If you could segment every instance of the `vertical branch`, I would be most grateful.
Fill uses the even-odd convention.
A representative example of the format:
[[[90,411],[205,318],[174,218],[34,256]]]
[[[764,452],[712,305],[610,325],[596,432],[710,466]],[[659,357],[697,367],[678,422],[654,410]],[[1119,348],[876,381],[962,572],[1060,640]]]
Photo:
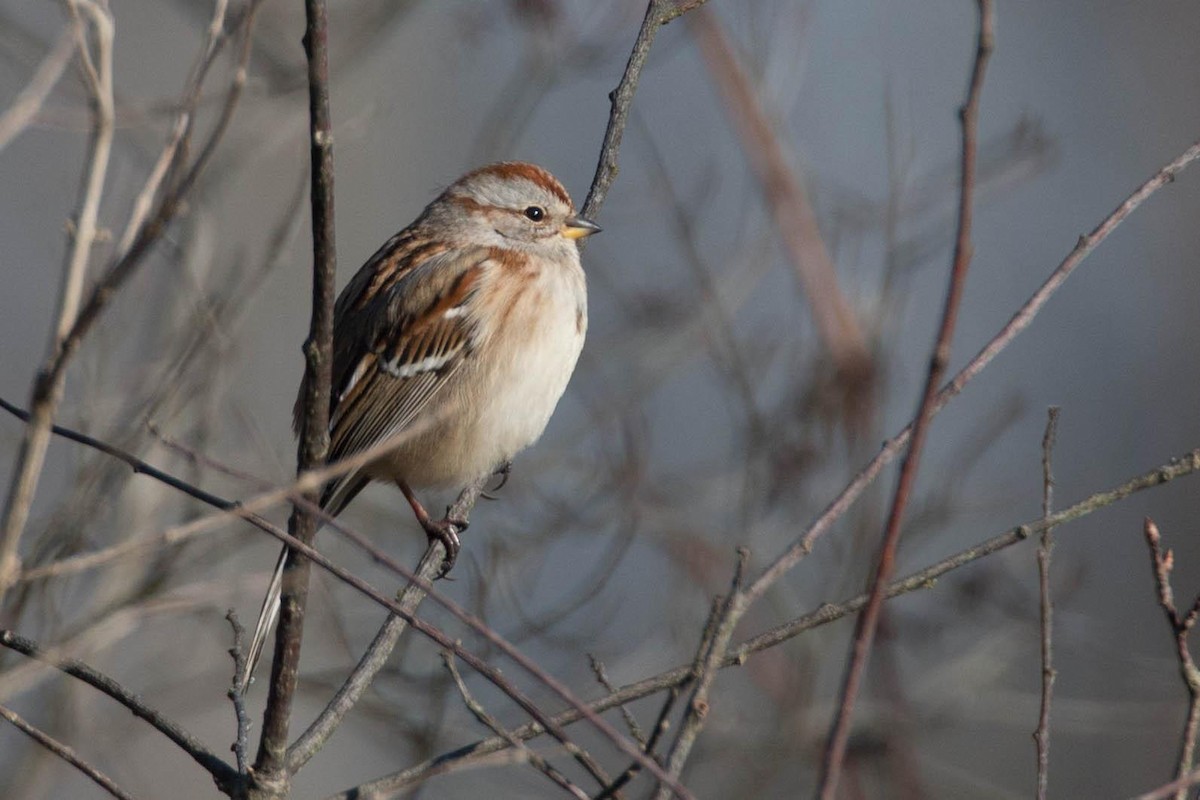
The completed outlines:
[[[332,352],[334,289],[336,266],[333,196],[333,141],[328,89],[327,12],[324,0],[305,0],[307,24],[304,42],[308,63],[310,115],[311,197],[313,240],[313,288],[310,332],[304,346],[306,368],[298,461],[301,474],[324,464],[327,454]],[[255,769],[256,781],[269,792],[285,795],[287,788],[286,749],[291,710],[298,679],[298,666],[305,616],[310,566],[310,562],[293,551],[289,555],[283,578],[281,605],[269,693]],[[310,544],[316,532],[316,516],[297,503],[289,522],[289,531],[304,544]],[[305,494],[308,501],[317,502],[316,488]]]
[[[688,700],[680,732],[665,759],[666,772],[673,778],[678,779],[710,711],[709,696],[711,687],[737,624],[747,609],[746,598],[742,591],[749,552],[742,547],[738,552],[738,562],[729,595],[714,607],[709,623],[704,632],[693,667],[695,682]],[[670,800],[669,786],[661,782],[654,800]]]
[[[1056,673],[1053,667],[1052,638],[1052,603],[1049,574],[1054,540],[1053,535],[1054,527],[1048,524],[1042,531],[1037,557],[1039,578],[1041,649],[1041,700],[1038,725],[1034,735],[1037,757],[1037,800],[1046,800],[1048,787],[1050,709]],[[1053,509],[1053,491],[1052,454],[1055,443],[1060,408],[1053,406],[1048,409],[1048,418],[1042,443],[1042,467],[1043,489],[1042,515],[1044,520],[1050,517]]]
[[[961,172],[957,232],[948,291],[928,373],[908,449],[902,464],[880,551],[867,605],[857,623],[850,661],[843,684],[841,701],[823,759],[820,792],[821,800],[834,800],[848,743],[854,707],[872,645],[888,583],[894,570],[901,522],[914,485],[922,449],[935,408],[939,385],[948,365],[951,344],[966,276],[973,252],[971,241],[973,191],[975,186],[978,106],[987,63],[993,46],[994,26],[992,0],[979,0],[979,21],[976,52],[966,101],[960,112],[962,132]]]
[[[68,7],[74,17],[82,12],[90,24],[76,23],[80,37],[90,28],[95,50],[94,58],[84,42],[78,52],[85,66],[83,73],[87,84],[92,123],[86,173],[80,189],[78,209],[69,233],[73,240],[65,264],[48,364],[54,363],[76,320],[91,249],[96,237],[99,207],[110,157],[114,130],[113,57],[114,24],[106,5],[87,0],[69,0]],[[20,446],[0,525],[0,598],[4,595],[19,571],[19,545],[44,463],[54,417],[63,392],[64,374],[43,367],[34,382],[30,403],[31,416]]]
[[[1185,800],[1192,782],[1191,778],[1198,730],[1200,730],[1200,671],[1193,660],[1188,644],[1188,637],[1200,614],[1200,595],[1186,614],[1179,613],[1170,583],[1170,574],[1173,569],[1173,551],[1162,551],[1160,533],[1153,521],[1147,517],[1144,524],[1144,535],[1150,550],[1152,568],[1156,583],[1159,604],[1166,616],[1176,642],[1177,656],[1181,674],[1189,695],[1189,708],[1180,747],[1174,794],[1175,800]]]

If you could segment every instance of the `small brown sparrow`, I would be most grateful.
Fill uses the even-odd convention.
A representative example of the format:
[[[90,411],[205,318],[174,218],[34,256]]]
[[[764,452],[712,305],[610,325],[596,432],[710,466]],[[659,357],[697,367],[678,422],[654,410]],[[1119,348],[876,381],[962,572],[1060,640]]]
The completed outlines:
[[[562,185],[546,170],[528,163],[502,162],[472,171],[449,186],[414,222],[386,242],[358,271],[336,299],[334,329],[329,464],[396,437],[396,449],[326,485],[321,500],[322,510],[337,516],[371,480],[394,482],[400,488],[428,535],[446,544],[448,570],[460,547],[453,527],[464,528],[462,521],[431,519],[412,489],[461,487],[493,471],[540,437],[574,369],[587,329],[586,284],[577,242],[601,229],[578,214]],[[286,547],[277,566],[247,655],[248,682],[278,612]],[[304,386],[293,415],[298,434]]]

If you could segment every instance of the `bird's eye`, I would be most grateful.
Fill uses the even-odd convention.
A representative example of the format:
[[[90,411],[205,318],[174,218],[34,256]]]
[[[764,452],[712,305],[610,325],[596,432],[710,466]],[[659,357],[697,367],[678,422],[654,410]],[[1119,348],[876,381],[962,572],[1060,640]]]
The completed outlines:
[[[545,215],[545,210],[538,206],[529,206],[523,212],[526,217],[535,222],[538,222],[544,219]]]

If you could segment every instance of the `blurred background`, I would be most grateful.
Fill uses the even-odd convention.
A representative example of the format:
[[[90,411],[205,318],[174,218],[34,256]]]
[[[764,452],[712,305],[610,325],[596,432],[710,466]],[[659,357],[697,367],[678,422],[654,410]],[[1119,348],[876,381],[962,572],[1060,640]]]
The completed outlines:
[[[586,698],[603,694],[588,663],[592,653],[618,686],[691,661],[713,595],[727,589],[738,545],[749,547],[753,572],[771,563],[915,410],[944,293],[957,196],[958,118],[975,44],[975,2],[717,1],[661,30],[637,93],[616,180],[585,253],[592,323],[581,364],[542,442],[520,457],[498,500],[477,507],[453,580],[438,585]],[[248,497],[295,475],[290,419],[309,316],[308,148],[302,4],[266,0],[256,22],[247,88],[229,129],[175,224],[119,295],[71,365],[58,421],[119,445],[226,498]],[[1049,404],[1063,408],[1054,458],[1060,508],[1200,445],[1197,311],[1200,178],[1189,171],[1136,214],[1085,263],[1029,330],[935,420],[900,552],[901,575],[1041,514],[1041,436]],[[339,284],[458,174],[493,159],[525,159],[551,169],[581,205],[593,173],[614,89],[646,6],[642,2],[345,0],[330,5]],[[1200,19],[1186,3],[1001,2],[995,51],[983,90],[975,250],[951,366],[956,370],[997,331],[1076,243],[1133,189],[1200,135]],[[1040,673],[1036,551],[1031,541],[946,576],[931,590],[890,602],[857,716],[844,797],[1028,798],[1032,791]],[[1175,555],[1175,591],[1186,608],[1200,587],[1196,479],[1184,479],[1062,528],[1054,555],[1056,689],[1051,728],[1050,796],[1130,796],[1172,778],[1187,699],[1149,568],[1141,517],[1153,515]],[[224,753],[232,739],[228,607],[252,623],[278,545],[246,524],[229,524],[179,545],[158,547],[78,573],[23,582],[4,612],[6,624],[105,670]],[[709,720],[683,778],[702,797],[792,797],[812,792],[853,625],[848,619],[804,634],[718,676]],[[31,126],[0,152],[0,397],[22,405],[47,351],[67,237],[87,148],[87,95],[72,63]],[[195,0],[114,0],[117,132],[99,220],[113,235],[96,246],[93,264],[104,264],[165,139],[213,8]],[[483,738],[428,641],[407,635],[384,673],[338,735],[297,778],[296,796],[319,797]],[[28,568],[172,528],[209,512],[101,455],[54,440],[21,550]],[[0,653],[0,700],[66,741],[137,796],[214,797],[211,779],[156,732],[77,681]],[[735,641],[863,590],[896,475],[889,469],[832,532],[743,620]],[[849,364],[818,324],[764,179],[747,105],[765,120],[770,144],[816,217],[803,245],[828,256],[868,361]],[[337,687],[382,620],[380,609],[316,572],[295,731]],[[0,2],[0,108],[8,108],[60,35],[68,18],[58,3]],[[97,789],[8,727],[0,727],[0,797],[92,797]],[[398,492],[374,486],[342,518],[412,565],[426,544]],[[408,797],[548,797],[558,790],[527,767],[503,766],[437,776]],[[396,581],[328,529],[320,548],[385,590]],[[217,60],[200,108],[199,131],[213,126],[237,48]],[[520,709],[469,673],[470,689],[507,726],[527,721]],[[23,428],[0,417],[0,482],[7,487]],[[487,646],[428,602],[422,614],[487,655]],[[626,761],[580,725],[575,732],[616,773]],[[661,696],[632,705],[643,727],[652,725]],[[535,745],[571,775],[571,760],[541,740]],[[521,678],[535,698],[557,708],[547,690]],[[733,62],[750,92],[728,91]],[[249,697],[257,730],[265,685]]]

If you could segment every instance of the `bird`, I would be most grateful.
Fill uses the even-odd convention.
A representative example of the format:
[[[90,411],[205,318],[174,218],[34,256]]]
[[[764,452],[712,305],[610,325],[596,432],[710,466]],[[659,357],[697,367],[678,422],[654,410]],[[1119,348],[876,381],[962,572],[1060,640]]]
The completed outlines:
[[[341,291],[335,303],[328,462],[332,464],[392,439],[397,443],[383,454],[329,482],[323,489],[319,506],[328,517],[336,517],[371,480],[397,485],[427,535],[446,544],[445,576],[461,547],[455,531],[465,529],[464,520],[433,519],[415,495],[417,489],[463,487],[505,465],[542,435],[578,361],[587,331],[587,289],[578,243],[601,228],[577,212],[568,192],[548,170],[530,163],[510,161],[486,165],[461,176],[425,207],[420,216],[376,250]],[[283,573],[288,547],[278,559],[249,647],[243,688],[249,684],[279,610]],[[293,428],[299,436],[305,386],[302,380],[293,415]]]

